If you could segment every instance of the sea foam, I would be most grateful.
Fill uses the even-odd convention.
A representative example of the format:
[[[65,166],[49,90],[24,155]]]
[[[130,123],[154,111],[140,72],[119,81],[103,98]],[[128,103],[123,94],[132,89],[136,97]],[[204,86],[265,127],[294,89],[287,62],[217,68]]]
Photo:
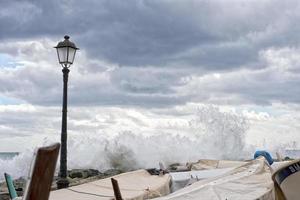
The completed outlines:
[[[151,133],[146,134],[137,128],[130,131],[121,131],[112,135],[109,133],[101,132],[101,134],[87,133],[68,133],[68,169],[81,168],[93,168],[101,171],[112,168],[117,168],[123,170],[130,170],[140,168],[158,167],[158,163],[162,162],[166,165],[176,162],[181,162],[196,161],[203,158],[210,159],[232,159],[236,160],[243,159],[249,159],[254,151],[251,147],[246,145],[245,139],[249,124],[243,116],[230,112],[221,112],[218,107],[210,106],[206,107],[199,107],[195,112],[193,119],[188,120],[189,131],[181,131],[181,126],[179,125],[172,128],[173,132],[157,128],[153,128]],[[8,172],[15,178],[27,175],[35,146],[27,148],[24,152],[10,160],[0,160],[0,173]],[[43,139],[39,146],[46,145],[61,140],[56,136],[48,136]]]

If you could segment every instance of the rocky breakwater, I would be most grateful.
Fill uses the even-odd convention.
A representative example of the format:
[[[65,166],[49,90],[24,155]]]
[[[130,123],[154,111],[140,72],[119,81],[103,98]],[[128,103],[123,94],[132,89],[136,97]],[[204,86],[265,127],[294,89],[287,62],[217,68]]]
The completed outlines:
[[[73,186],[105,178],[119,174],[123,172],[123,171],[116,169],[110,169],[103,172],[93,169],[74,169],[68,171],[68,178],[70,182],[70,186]],[[22,196],[25,189],[26,183],[26,179],[22,177],[19,178],[14,180],[13,182],[16,190],[18,194],[18,196]],[[1,181],[0,186],[0,200],[10,200],[9,195],[6,183]],[[57,182],[58,178],[56,175],[53,180],[52,186],[52,190],[56,190],[56,180]]]

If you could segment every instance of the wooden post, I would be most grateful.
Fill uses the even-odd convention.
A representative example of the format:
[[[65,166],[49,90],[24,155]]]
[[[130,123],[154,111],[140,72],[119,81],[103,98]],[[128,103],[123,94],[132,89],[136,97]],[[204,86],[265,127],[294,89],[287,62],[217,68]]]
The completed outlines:
[[[114,192],[115,198],[115,200],[123,200],[122,197],[118,183],[118,181],[116,179],[112,178],[111,179],[111,180]]]

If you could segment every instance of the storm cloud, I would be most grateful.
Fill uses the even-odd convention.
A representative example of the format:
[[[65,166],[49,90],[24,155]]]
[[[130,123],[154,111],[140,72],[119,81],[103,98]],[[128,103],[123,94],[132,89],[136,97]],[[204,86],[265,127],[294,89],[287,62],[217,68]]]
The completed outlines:
[[[66,34],[80,49],[70,70],[68,93],[68,130],[72,141],[77,134],[82,139],[92,137],[109,137],[119,134],[128,133],[151,135],[160,134],[168,136],[179,134],[182,138],[204,133],[200,126],[194,127],[193,123],[200,108],[204,108],[205,118],[209,124],[210,117],[219,119],[221,128],[227,114],[217,116],[208,114],[211,108],[219,113],[226,112],[248,119],[250,128],[245,136],[248,143],[264,148],[278,145],[291,144],[299,139],[300,81],[300,2],[296,0],[252,0],[184,0],[91,0],[87,1],[71,0],[23,0],[2,1],[0,6],[0,137],[3,151],[16,151],[25,147],[24,143],[33,146],[43,142],[44,138],[59,139],[61,122],[62,84],[62,74],[54,47]]]
[[[195,67],[207,70],[228,70],[243,66],[262,67],[258,61],[259,51],[271,47],[277,47],[294,46],[299,44],[299,30],[298,26],[299,16],[299,2],[294,0],[284,1],[275,0],[259,1],[221,1],[217,0],[213,1],[202,0],[196,1],[157,1],[137,0],[123,1],[119,0],[111,1],[104,0],[83,2],[79,1],[55,1],[1,1],[1,10],[0,21],[1,31],[0,36],[1,40],[14,39],[22,39],[48,37],[58,39],[65,33],[71,34],[81,47],[87,50],[89,56],[115,63],[121,66],[135,66],[139,67],[150,66],[166,67],[175,65],[179,67]]]
[[[1,1],[0,28],[0,50],[2,57],[9,57],[10,61],[1,61],[0,82],[0,92],[3,97],[18,99],[23,102],[41,105],[58,105],[61,101],[61,77],[53,48],[64,34],[71,34],[71,39],[81,48],[70,74],[70,102],[74,105],[120,105],[150,107],[159,107],[179,105],[191,102],[198,102],[237,105],[247,104],[268,105],[275,103],[299,104],[300,99],[298,86],[299,82],[299,29],[299,2],[294,0],[282,1],[277,0],[255,1],[223,1],[219,0],[211,1],[204,0],[194,1],[162,1],[132,0],[124,2],[120,0],[110,1],[35,1],[31,1]]]

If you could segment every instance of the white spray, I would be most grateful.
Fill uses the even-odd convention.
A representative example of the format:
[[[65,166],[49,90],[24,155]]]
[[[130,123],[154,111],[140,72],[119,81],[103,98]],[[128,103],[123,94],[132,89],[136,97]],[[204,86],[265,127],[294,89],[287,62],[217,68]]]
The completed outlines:
[[[243,117],[234,113],[222,112],[216,107],[211,106],[207,107],[200,107],[193,116],[193,119],[188,121],[189,127],[189,133],[180,134],[180,125],[175,133],[167,133],[163,130],[152,128],[153,132],[145,134],[136,128],[134,131],[122,131],[114,136],[109,136],[108,133],[94,134],[69,134],[68,143],[68,168],[93,168],[101,171],[111,168],[116,168],[127,171],[132,169],[157,167],[160,161],[166,164],[177,162],[195,161],[202,158],[219,159],[237,159],[248,158],[253,152],[245,150],[245,137],[248,126],[247,120]],[[7,172],[11,174],[16,178],[27,174],[30,165],[33,148],[30,148],[13,159],[9,161],[4,161],[0,160],[0,173]],[[59,137],[48,137],[43,141],[43,145],[59,140]]]

